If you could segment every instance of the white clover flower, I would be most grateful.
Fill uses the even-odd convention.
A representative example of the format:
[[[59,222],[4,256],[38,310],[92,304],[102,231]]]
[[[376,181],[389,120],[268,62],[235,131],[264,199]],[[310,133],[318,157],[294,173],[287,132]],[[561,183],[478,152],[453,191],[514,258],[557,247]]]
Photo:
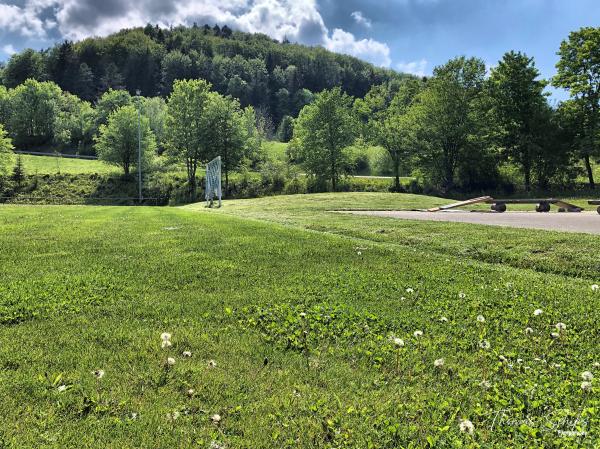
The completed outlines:
[[[393,340],[394,345],[398,347],[403,347],[405,344],[403,339],[396,337],[394,337]]]
[[[92,372],[92,374],[98,379],[100,379],[104,377],[106,371],[99,369]]]
[[[534,333],[534,331],[531,327],[527,327],[525,330],[525,333],[529,335]]]
[[[534,312],[534,316],[540,316],[543,312],[543,310],[541,309],[536,309]]]
[[[186,357],[188,358],[192,356],[192,355],[191,351],[183,351],[182,355],[184,356],[182,357]]]
[[[447,323],[448,322],[448,318],[444,316],[443,316],[438,320],[443,323]]]
[[[175,365],[176,361],[173,357],[169,357],[168,359],[167,357],[167,363],[170,367],[171,366]]]
[[[173,411],[175,412],[169,413],[168,412],[166,416],[168,420],[173,421],[177,420],[179,418],[180,414],[181,413],[177,411]]]
[[[63,392],[67,390],[67,386],[65,385],[61,385],[57,387],[57,391],[59,392]]]
[[[466,433],[472,435],[474,432],[474,426],[472,422],[469,420],[465,419],[460,421],[459,428],[462,433]]]
[[[406,288],[406,293],[410,293],[410,294],[414,293],[414,289],[409,287],[410,288]]]
[[[225,446],[215,441],[212,441],[210,444],[209,449],[225,449]]]
[[[362,255],[362,252],[361,251],[357,251],[357,255],[360,256]]]
[[[600,368],[600,362],[596,362],[593,364],[594,368]]]
[[[491,387],[491,383],[489,381],[485,380],[482,380],[479,385],[483,388],[486,389],[490,389]]]
[[[441,359],[436,359],[434,362],[434,366],[437,368],[443,367],[445,363],[445,359],[443,358],[439,358]]]
[[[499,357],[499,361],[502,363],[506,363],[508,360],[505,356],[501,355]]]
[[[519,358],[517,360],[518,365],[519,364],[523,363],[523,359]]]
[[[600,290],[600,286],[597,284],[593,284],[591,287],[592,291],[595,292],[599,291]]]
[[[556,328],[559,332],[562,331],[566,330],[566,324],[560,322],[555,325]]]
[[[479,347],[482,349],[486,349],[486,350],[490,348],[491,346],[488,340],[483,340],[479,342]]]
[[[187,395],[191,397],[192,396],[195,394],[195,390],[193,389],[188,389],[187,391]]]
[[[170,340],[172,336],[171,335],[170,333],[165,332],[163,333],[162,333],[160,337],[162,341],[166,341]]]
[[[466,294],[465,293],[461,291],[458,295],[458,296],[460,299],[464,299],[466,298]]]
[[[301,312],[299,315],[301,318],[305,318],[307,315],[305,312]]]
[[[585,381],[581,383],[581,388],[582,390],[587,392],[592,390],[592,383],[587,381]]]
[[[477,319],[478,322],[483,323],[485,322],[485,317],[482,315],[478,315],[476,319]]]
[[[216,361],[214,360],[209,360],[208,362],[208,366],[211,368],[215,368],[217,365]]]
[[[214,424],[218,424],[221,420],[221,416],[219,414],[215,414],[211,416],[211,419]]]
[[[163,340],[161,343],[161,348],[164,349],[172,346],[172,344],[170,340]]]
[[[590,371],[585,371],[581,373],[581,378],[585,381],[589,381],[593,380],[594,376]]]
[[[423,336],[423,332],[420,330],[415,330],[413,334],[415,338],[418,338]]]
[[[550,334],[553,339],[556,339],[560,337],[560,334],[556,332],[553,332]]]
[[[130,415],[130,419],[135,420],[138,418],[138,413],[136,412],[132,412]]]

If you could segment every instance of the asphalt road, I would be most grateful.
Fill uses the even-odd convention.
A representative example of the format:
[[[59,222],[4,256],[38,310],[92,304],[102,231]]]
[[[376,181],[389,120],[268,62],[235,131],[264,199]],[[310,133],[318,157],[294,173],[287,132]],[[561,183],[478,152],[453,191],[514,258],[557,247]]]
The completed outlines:
[[[452,211],[439,212],[397,211],[346,211],[352,214],[385,217],[409,220],[417,220],[451,222],[470,223],[484,225],[536,229],[579,233],[600,234],[600,215],[595,212],[569,213],[508,212],[504,213]]]

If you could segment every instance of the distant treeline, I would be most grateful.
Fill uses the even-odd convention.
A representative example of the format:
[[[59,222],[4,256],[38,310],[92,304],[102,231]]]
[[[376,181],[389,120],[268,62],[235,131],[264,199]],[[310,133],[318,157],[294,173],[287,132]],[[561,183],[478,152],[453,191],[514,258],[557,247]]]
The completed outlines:
[[[157,26],[148,25],[144,28],[126,29],[105,38],[89,38],[79,42],[66,41],[40,52],[29,49],[12,56],[1,74],[2,83],[9,88],[14,88],[28,79],[55,82],[61,89],[93,103],[110,89],[124,89],[133,95],[139,89],[144,97],[169,96],[175,79],[203,79],[209,81],[216,92],[238,98],[242,107],[250,105],[268,118],[274,130],[286,116],[296,117],[303,106],[311,102],[315,93],[338,86],[351,96],[363,97],[372,86],[405,77],[387,69],[381,69],[353,57],[333,53],[319,47],[312,48],[287,42],[279,42],[261,34],[250,34],[231,30],[226,26],[198,26],[164,29]]]

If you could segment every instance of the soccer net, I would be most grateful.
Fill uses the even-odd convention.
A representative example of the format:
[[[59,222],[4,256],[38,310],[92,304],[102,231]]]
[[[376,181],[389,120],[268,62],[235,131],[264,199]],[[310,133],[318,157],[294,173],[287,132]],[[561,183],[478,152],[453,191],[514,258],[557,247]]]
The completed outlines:
[[[219,156],[207,164],[206,171],[206,199],[208,207],[212,207],[216,196],[218,199],[218,206],[221,207],[221,200],[222,196],[221,185],[221,157]]]

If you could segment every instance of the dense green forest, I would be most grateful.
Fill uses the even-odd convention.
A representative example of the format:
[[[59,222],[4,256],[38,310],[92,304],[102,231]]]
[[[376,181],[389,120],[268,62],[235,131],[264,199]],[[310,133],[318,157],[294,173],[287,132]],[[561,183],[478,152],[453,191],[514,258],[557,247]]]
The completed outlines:
[[[600,162],[600,28],[583,28],[570,34],[558,48],[556,74],[551,80],[542,80],[533,58],[519,51],[507,51],[490,72],[480,58],[459,56],[435,68],[431,77],[422,79],[375,68],[366,63],[320,49],[273,41],[265,36],[239,33],[224,28],[196,27],[165,30],[151,26],[142,29],[126,30],[108,37],[61,44],[42,53],[28,50],[13,56],[3,70],[0,91],[0,172],[8,173],[5,155],[14,147],[21,149],[44,147],[98,155],[101,160],[120,167],[125,178],[131,178],[141,162],[144,174],[184,171],[188,199],[196,198],[201,166],[218,155],[223,159],[226,196],[240,191],[229,175],[235,173],[262,173],[259,187],[245,190],[247,196],[275,193],[349,189],[345,175],[359,173],[367,166],[370,149],[378,147],[385,157],[381,170],[394,175],[393,191],[405,190],[401,176],[412,176],[411,191],[455,193],[538,191],[576,192],[586,180],[588,189],[595,189],[595,165]],[[289,143],[284,160],[270,158],[264,143],[274,137]],[[570,98],[555,106],[548,102],[547,85],[568,90]],[[12,173],[13,187],[22,185],[23,169],[17,164]],[[144,154],[138,159],[138,143]]]
[[[3,84],[10,89],[16,87],[28,79],[55,82],[61,89],[93,103],[108,89],[124,89],[133,95],[139,89],[144,97],[170,95],[174,79],[203,79],[209,81],[217,92],[238,98],[242,107],[251,105],[264,116],[275,131],[285,116],[296,117],[303,106],[311,102],[315,93],[338,86],[354,97],[363,97],[372,86],[403,77],[393,71],[382,69],[352,57],[333,53],[319,47],[312,48],[287,42],[279,42],[261,34],[250,34],[231,30],[226,26],[178,27],[169,30],[147,24],[145,28],[127,29],[105,38],[91,38],[78,42],[62,42],[51,48],[40,52],[28,50],[11,57],[2,74]]]

